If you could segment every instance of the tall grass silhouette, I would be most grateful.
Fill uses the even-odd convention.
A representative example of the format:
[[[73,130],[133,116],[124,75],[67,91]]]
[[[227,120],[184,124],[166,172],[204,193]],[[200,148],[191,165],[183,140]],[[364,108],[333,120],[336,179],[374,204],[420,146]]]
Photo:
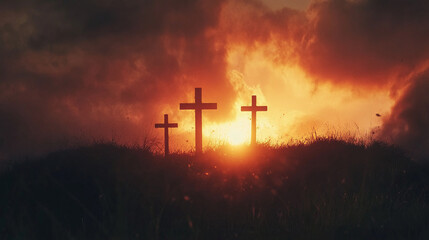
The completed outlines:
[[[55,152],[43,158],[18,164],[0,176],[0,239],[287,239],[427,239],[429,235],[429,169],[412,161],[400,149],[377,142],[368,145],[321,138],[310,143],[275,147],[260,144],[253,148],[232,148],[225,145],[207,151],[196,159],[193,155],[186,153],[173,153],[167,158],[152,153],[147,148],[129,147],[106,143]]]

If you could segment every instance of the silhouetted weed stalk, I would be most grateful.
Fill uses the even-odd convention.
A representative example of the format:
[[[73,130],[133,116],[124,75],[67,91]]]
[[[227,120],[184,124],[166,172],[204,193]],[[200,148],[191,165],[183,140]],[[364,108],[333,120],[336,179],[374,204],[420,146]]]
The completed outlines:
[[[338,140],[336,136],[321,138],[316,136],[310,140],[292,144],[272,146],[269,142],[258,145],[254,148],[221,145],[206,150],[203,155],[196,157],[189,153],[172,153],[168,159],[153,153],[151,145],[130,147],[109,143],[98,143],[91,146],[58,151],[41,159],[24,162],[3,173],[0,178],[0,239],[286,239],[426,239],[429,235],[429,171],[427,167],[412,162],[400,149],[377,142],[367,143],[352,138],[348,141]]]

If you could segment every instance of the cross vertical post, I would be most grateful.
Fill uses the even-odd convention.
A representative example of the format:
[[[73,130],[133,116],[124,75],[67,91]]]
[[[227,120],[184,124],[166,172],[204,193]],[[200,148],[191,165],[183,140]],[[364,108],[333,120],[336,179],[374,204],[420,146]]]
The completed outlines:
[[[171,128],[177,128],[179,124],[175,123],[169,123],[168,120],[168,114],[164,114],[164,123],[157,123],[155,124],[155,128],[164,128],[164,141],[165,151],[164,151],[166,158],[169,154],[169,134],[168,129]]]
[[[256,110],[252,110],[252,114],[251,127],[251,144],[255,144],[256,142]],[[252,107],[255,106],[256,106],[256,96],[252,96]]]
[[[201,151],[202,153],[202,109],[197,107],[195,109],[195,137],[196,151],[200,153]],[[202,103],[202,89],[200,88],[195,88],[195,101],[196,105]]]
[[[267,106],[257,106],[257,102],[256,95],[253,95],[252,98],[252,106],[243,106],[241,107],[241,111],[250,111],[252,112],[251,125],[251,145],[256,145],[256,112],[259,111],[267,111]]]
[[[202,100],[202,89],[200,88],[195,88],[195,102],[193,103],[180,103],[180,109],[183,110],[195,110],[195,145],[196,153],[198,154],[202,153],[202,110],[207,109],[217,109],[217,103],[203,103]]]

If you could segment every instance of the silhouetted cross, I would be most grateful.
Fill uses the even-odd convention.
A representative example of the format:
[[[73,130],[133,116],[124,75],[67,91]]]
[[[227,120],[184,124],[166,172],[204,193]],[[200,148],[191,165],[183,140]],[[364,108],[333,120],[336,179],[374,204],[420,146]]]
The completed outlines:
[[[168,129],[171,128],[177,128],[178,126],[178,124],[176,123],[169,123],[168,120],[168,114],[164,114],[164,123],[157,123],[155,124],[155,128],[164,128],[164,132],[165,148],[165,156],[168,156],[169,154],[169,138]]]
[[[200,88],[195,88],[195,103],[180,103],[180,109],[183,110],[195,110],[195,139],[196,153],[198,154],[202,152],[202,110],[205,109],[217,109],[217,103],[202,103],[202,89]]]
[[[241,107],[241,111],[250,111],[252,112],[251,125],[251,144],[254,145],[256,144],[256,112],[259,111],[267,111],[267,106],[257,106],[256,101],[257,103],[256,96],[257,95],[253,95],[252,98],[252,106],[243,106]]]

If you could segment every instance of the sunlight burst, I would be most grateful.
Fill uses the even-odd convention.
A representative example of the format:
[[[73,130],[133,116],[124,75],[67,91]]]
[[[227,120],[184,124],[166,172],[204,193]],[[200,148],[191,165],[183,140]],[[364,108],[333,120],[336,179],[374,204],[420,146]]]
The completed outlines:
[[[222,123],[218,124],[214,123],[208,125],[204,132],[205,136],[207,136],[211,139],[214,139],[220,143],[225,143],[236,146],[236,145],[247,144],[250,140],[250,120],[245,116],[238,116],[235,120],[231,122]]]

